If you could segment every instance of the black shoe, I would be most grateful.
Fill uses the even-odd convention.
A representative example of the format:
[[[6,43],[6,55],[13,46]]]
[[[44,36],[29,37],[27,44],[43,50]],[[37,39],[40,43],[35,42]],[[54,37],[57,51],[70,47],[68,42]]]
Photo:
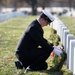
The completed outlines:
[[[17,68],[18,69],[23,69],[23,67],[21,63],[19,62],[21,61],[17,61],[16,60],[15,65]]]

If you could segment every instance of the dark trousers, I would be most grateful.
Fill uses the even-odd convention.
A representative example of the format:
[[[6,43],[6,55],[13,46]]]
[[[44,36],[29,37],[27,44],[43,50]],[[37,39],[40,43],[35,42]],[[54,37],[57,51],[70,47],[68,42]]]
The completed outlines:
[[[48,66],[46,62],[47,58],[50,56],[50,52],[49,54],[45,49],[39,48],[35,48],[37,49],[33,49],[28,52],[29,53],[23,54],[25,53],[21,54],[17,54],[18,59],[20,60],[25,68],[29,66],[30,66],[31,69],[36,71],[37,70],[46,70]]]

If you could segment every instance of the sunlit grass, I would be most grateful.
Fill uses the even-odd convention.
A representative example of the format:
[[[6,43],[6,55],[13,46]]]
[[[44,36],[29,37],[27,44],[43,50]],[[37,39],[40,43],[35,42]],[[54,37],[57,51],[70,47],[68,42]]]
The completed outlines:
[[[70,33],[74,35],[74,39],[75,37],[75,17],[67,17],[63,18],[65,17],[60,17],[60,18],[68,29],[70,30]]]

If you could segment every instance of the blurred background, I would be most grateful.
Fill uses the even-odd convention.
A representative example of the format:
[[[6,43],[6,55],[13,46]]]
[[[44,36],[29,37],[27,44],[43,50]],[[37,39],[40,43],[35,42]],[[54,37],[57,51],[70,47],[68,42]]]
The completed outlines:
[[[8,19],[12,17],[20,16],[29,15],[36,15],[40,14],[42,9],[46,9],[45,8],[49,10],[52,14],[60,16],[75,16],[75,0],[0,0],[0,17],[3,17],[5,14],[6,18],[7,19]],[[3,21],[3,19],[0,20]],[[9,15],[10,13],[10,17]]]

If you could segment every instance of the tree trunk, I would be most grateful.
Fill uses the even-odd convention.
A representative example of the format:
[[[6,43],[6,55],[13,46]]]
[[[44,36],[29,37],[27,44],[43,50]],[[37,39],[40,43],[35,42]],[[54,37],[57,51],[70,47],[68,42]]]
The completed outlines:
[[[43,11],[45,8],[45,6],[42,6]]]
[[[37,7],[36,3],[37,5],[37,0],[33,0],[32,3],[32,15],[36,15],[37,13]]]
[[[1,11],[1,5],[0,7],[0,13]]]
[[[71,13],[72,6],[72,2],[73,1],[69,0],[69,10]],[[69,15],[72,16],[72,15],[73,14]]]

